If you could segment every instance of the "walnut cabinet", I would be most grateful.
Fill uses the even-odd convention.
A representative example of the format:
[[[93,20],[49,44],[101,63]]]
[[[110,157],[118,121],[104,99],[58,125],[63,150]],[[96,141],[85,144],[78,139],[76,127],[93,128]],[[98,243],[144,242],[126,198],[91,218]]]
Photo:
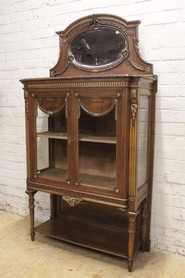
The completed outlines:
[[[128,259],[128,270],[132,271],[133,260],[135,253],[140,249],[144,251],[150,251],[150,226],[152,191],[154,132],[155,95],[157,88],[157,78],[153,74],[152,65],[144,61],[140,56],[138,46],[138,34],[137,29],[140,22],[136,21],[129,22],[116,16],[99,14],[82,18],[69,25],[64,31],[58,32],[60,43],[60,54],[58,62],[50,71],[50,77],[46,78],[26,79],[20,80],[24,85],[26,130],[27,152],[27,193],[29,197],[29,202],[31,226],[31,239],[34,240],[35,231],[68,242]],[[37,191],[50,193],[51,207],[51,218],[37,227],[34,226],[34,196]]]

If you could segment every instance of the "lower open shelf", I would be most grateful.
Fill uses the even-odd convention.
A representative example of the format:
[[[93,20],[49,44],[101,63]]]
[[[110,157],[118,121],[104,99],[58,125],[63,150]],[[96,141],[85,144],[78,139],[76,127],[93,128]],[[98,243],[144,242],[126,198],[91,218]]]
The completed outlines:
[[[114,255],[124,258],[128,258],[128,231],[123,229],[118,234],[118,230],[105,227],[104,225],[100,226],[101,225],[93,225],[93,223],[84,223],[81,221],[63,218],[61,216],[56,218],[52,218],[44,223],[35,228],[35,231],[45,235],[51,237],[71,243],[84,247]],[[141,241],[136,238],[134,246],[134,253],[139,249],[141,245]]]

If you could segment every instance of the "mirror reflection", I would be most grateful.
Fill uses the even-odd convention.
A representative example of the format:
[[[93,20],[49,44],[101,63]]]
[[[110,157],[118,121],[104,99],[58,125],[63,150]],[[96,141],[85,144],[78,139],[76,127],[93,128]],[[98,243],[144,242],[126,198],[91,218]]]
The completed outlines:
[[[79,64],[87,66],[102,66],[116,61],[120,59],[123,51],[126,46],[126,41],[120,32],[112,29],[104,28],[97,28],[84,32],[80,34],[72,41],[70,49],[71,54],[73,55],[75,59],[74,61]]]

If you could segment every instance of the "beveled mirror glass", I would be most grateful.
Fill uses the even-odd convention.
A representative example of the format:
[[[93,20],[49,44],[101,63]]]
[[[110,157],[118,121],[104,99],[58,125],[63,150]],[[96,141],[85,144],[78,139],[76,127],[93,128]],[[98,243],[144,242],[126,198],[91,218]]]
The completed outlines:
[[[101,67],[114,62],[118,61],[122,56],[122,52],[126,47],[126,40],[120,32],[116,30],[108,28],[95,28],[82,33],[75,37],[70,46],[70,52],[74,57],[73,62],[81,66],[90,67]]]

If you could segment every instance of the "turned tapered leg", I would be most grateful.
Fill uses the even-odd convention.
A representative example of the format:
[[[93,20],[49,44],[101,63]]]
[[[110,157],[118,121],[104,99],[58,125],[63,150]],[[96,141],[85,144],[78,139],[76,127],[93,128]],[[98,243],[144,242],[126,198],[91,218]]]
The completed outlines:
[[[148,216],[149,202],[148,200],[144,200],[143,204],[142,215],[142,244],[141,249],[143,252],[148,251],[149,251],[147,246],[149,246],[148,241],[150,240],[147,237],[147,232],[148,220]]]
[[[31,233],[30,231],[31,239],[33,242],[35,237],[34,224],[34,206],[35,208],[34,201],[34,196],[37,191],[26,191],[27,195],[28,193],[29,198],[29,202],[30,218],[30,227]]]
[[[136,226],[135,228],[136,224],[136,216],[134,213],[133,215],[129,215],[129,227],[128,231],[129,235],[128,244],[128,271],[130,272],[132,271],[133,261],[134,245],[135,238]]]

